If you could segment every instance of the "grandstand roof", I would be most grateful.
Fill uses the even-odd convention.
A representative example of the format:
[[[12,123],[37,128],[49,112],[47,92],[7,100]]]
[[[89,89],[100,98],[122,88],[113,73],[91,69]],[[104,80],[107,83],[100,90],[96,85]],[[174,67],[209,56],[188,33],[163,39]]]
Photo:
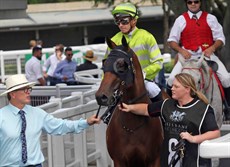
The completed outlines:
[[[105,8],[98,8],[79,10],[74,9],[66,10],[59,10],[47,11],[41,10],[36,12],[28,10],[27,11],[28,16],[27,18],[15,19],[1,19],[0,22],[0,32],[13,31],[33,30],[46,29],[58,27],[81,26],[85,26],[99,24],[105,24],[113,19],[111,14],[110,12],[112,8],[108,8],[104,7]],[[163,11],[161,6],[154,6],[151,5],[147,6],[143,6],[139,7],[140,10],[142,14],[140,18],[149,18],[153,17],[155,18],[164,16],[163,15]]]

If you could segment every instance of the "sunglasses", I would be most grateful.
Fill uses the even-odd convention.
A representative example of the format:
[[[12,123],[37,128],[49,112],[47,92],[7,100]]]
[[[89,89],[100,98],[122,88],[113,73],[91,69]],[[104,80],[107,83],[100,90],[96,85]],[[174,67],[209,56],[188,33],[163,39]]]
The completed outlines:
[[[67,56],[73,56],[73,54],[67,54]]]
[[[201,2],[199,1],[187,1],[187,5],[188,3],[190,5],[194,3],[195,4],[197,4]]]
[[[119,24],[126,25],[130,23],[130,18],[125,18],[121,19],[118,19],[114,21],[116,25],[121,25]]]

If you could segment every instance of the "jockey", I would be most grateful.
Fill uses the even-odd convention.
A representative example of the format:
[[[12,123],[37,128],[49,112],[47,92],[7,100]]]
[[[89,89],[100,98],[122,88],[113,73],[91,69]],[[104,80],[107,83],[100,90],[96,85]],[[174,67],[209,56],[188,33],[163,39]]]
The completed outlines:
[[[116,45],[121,45],[122,37],[125,36],[126,40],[130,47],[136,54],[138,58],[142,68],[144,76],[145,81],[145,85],[150,98],[153,101],[159,101],[162,97],[160,88],[155,84],[154,79],[158,73],[162,69],[163,63],[163,57],[161,53],[157,43],[153,35],[144,29],[140,29],[136,27],[138,16],[138,11],[136,7],[131,3],[122,3],[117,5],[112,12],[114,19],[115,24],[117,25],[120,30],[113,38],[112,36],[112,41],[116,43]],[[108,47],[105,57],[106,58],[110,51]]]
[[[210,59],[218,64],[218,68],[217,72],[216,72],[223,86],[226,93],[226,99],[228,100],[228,104],[230,107],[230,76],[224,65],[215,54],[214,52],[225,44],[225,38],[222,26],[218,23],[217,18],[213,15],[201,10],[201,0],[185,0],[188,11],[179,16],[175,21],[170,33],[168,40],[167,40],[170,47],[186,59],[195,58],[199,58],[203,53],[206,59]],[[167,84],[167,91],[170,95],[173,80],[175,75],[181,72],[182,66],[179,60],[174,67],[169,77]]]

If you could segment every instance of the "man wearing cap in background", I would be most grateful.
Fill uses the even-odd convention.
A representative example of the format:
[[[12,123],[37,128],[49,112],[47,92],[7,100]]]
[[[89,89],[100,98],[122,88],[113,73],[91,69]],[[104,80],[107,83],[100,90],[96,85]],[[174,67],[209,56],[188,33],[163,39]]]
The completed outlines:
[[[121,45],[123,35],[128,43],[130,48],[135,52],[139,60],[142,69],[144,74],[145,84],[147,90],[150,98],[152,101],[156,101],[161,100],[162,97],[160,88],[153,82],[154,79],[163,66],[163,57],[161,53],[157,43],[153,35],[144,29],[140,29],[136,27],[138,16],[138,12],[136,6],[131,3],[122,3],[117,5],[112,12],[114,19],[115,24],[117,25],[120,30],[113,38],[112,36],[112,41],[116,43],[117,45]],[[106,112],[102,117],[105,123],[108,123],[110,112]],[[108,48],[106,53],[105,58],[107,57],[110,51]]]
[[[79,65],[78,67],[77,65],[76,71],[80,71],[93,69],[97,69],[98,67],[96,64],[92,63],[94,61],[98,59],[96,58],[98,57],[94,56],[94,52],[92,50],[88,50],[85,55],[84,57],[83,55],[83,57],[85,61],[84,63]],[[96,75],[95,77],[97,77]]]
[[[39,108],[29,105],[30,101],[30,94],[32,90],[32,86],[34,86],[36,82],[29,82],[23,74],[16,74],[18,75],[13,75],[6,79],[6,91],[1,94],[1,96],[7,94],[8,99],[10,104],[0,109],[0,166],[20,166],[41,167],[44,160],[44,157],[41,150],[40,141],[40,137],[43,130],[49,134],[58,135],[70,133],[79,133],[91,125],[92,125],[101,121],[94,115],[86,119],[81,119],[73,121],[71,120],[66,120],[55,118],[51,115],[47,113],[43,110]]]
[[[41,63],[42,53],[42,47],[38,45],[34,47],[33,46],[32,52],[33,56],[26,62],[25,67],[26,78],[31,82],[35,82],[36,84],[37,85],[42,86],[46,85],[46,82],[43,76],[43,72]]]

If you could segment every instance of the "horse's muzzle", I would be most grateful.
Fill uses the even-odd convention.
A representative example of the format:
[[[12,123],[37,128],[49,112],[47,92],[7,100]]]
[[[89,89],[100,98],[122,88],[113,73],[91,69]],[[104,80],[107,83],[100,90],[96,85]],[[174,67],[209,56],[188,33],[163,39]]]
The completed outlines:
[[[97,95],[96,98],[98,105],[107,106],[109,105],[108,101],[109,101],[107,96],[103,94],[101,95]]]
[[[96,98],[98,105],[106,106],[110,106],[115,104],[114,103],[116,102],[116,100],[113,96],[109,97],[103,94],[101,95],[96,95]]]

